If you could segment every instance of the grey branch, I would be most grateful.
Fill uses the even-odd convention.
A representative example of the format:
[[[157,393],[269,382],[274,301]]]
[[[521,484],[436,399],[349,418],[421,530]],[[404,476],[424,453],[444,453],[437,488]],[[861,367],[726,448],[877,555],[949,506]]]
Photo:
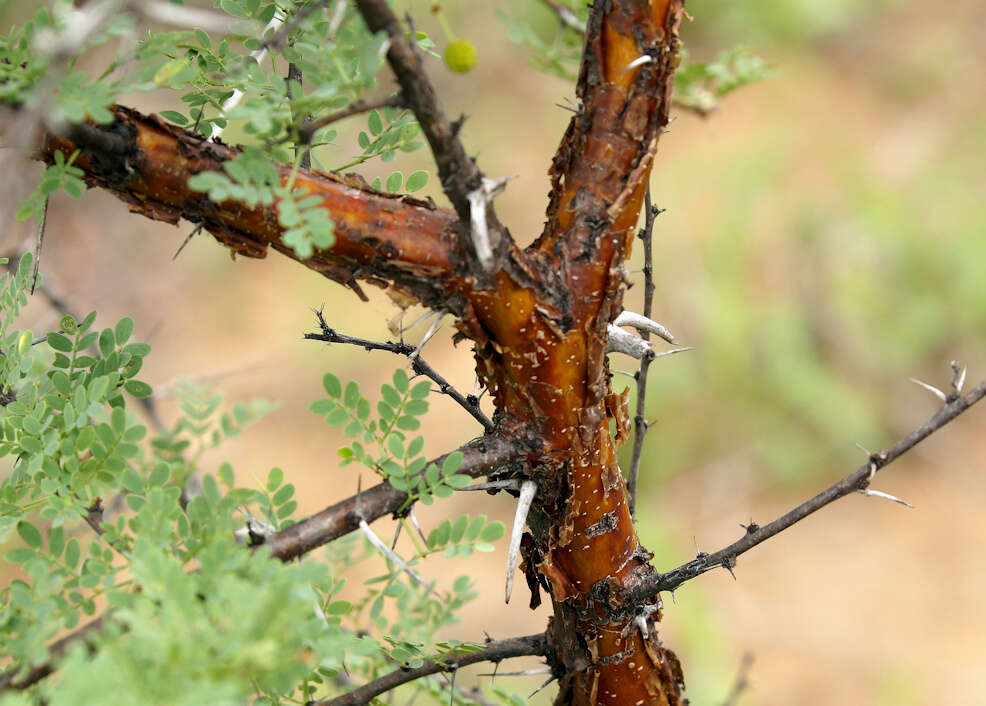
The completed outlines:
[[[450,655],[441,660],[427,662],[417,669],[398,669],[348,693],[328,700],[314,702],[313,706],[358,706],[369,703],[372,699],[401,685],[433,674],[454,671],[462,667],[486,661],[498,662],[504,659],[523,656],[545,655],[549,648],[547,638],[544,633],[537,634],[491,642],[484,648],[475,652]]]
[[[953,393],[943,407],[921,426],[882,452],[872,454],[866,463],[830,487],[766,525],[761,526],[751,523],[741,539],[712,554],[701,554],[693,560],[670,571],[653,575],[640,582],[624,596],[626,604],[641,604],[663,591],[673,591],[684,583],[712,569],[720,567],[732,570],[736,563],[737,557],[836,500],[852,493],[867,489],[873,473],[895,460],[926,438],[946,425],[986,396],[986,380],[963,397]]]

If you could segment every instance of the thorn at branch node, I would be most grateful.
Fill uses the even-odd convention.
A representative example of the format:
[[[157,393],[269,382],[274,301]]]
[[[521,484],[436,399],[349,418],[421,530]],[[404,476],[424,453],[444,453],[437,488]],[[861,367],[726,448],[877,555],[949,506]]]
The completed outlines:
[[[467,195],[470,206],[470,215],[471,235],[477,257],[482,268],[487,272],[492,272],[496,266],[494,252],[501,242],[499,233],[490,233],[487,221],[487,206],[495,196],[502,192],[507,182],[517,175],[512,175],[507,177],[494,180],[483,176],[481,186]]]
[[[643,55],[631,61],[623,70],[622,73],[629,71],[643,65],[653,62],[654,58],[648,55]]]
[[[876,497],[889,500],[909,508],[913,509],[915,506],[900,498],[884,492],[865,488],[862,488],[857,491],[864,495]]]
[[[644,331],[655,334],[667,342],[673,344],[675,340],[671,332],[663,325],[643,315],[625,310],[612,322],[617,326],[630,326],[640,331]]]
[[[930,392],[940,399],[943,403],[947,403],[947,396],[943,391],[938,388],[914,378],[910,378],[911,381]]]
[[[639,360],[647,356],[653,356],[653,350],[647,341],[635,335],[620,328],[613,324],[609,324],[607,328],[608,337],[607,348],[607,353],[622,353]]]
[[[537,490],[536,482],[528,479],[522,482],[509,545],[507,559],[505,589],[505,602],[509,603],[512,591],[514,575],[519,563],[519,550],[523,531],[532,502]]]

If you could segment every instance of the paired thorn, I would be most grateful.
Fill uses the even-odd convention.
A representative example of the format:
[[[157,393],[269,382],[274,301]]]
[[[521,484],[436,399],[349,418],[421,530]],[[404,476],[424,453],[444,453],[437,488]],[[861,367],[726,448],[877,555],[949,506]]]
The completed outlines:
[[[932,393],[942,401],[942,402],[947,403],[947,395],[943,391],[936,387],[914,378],[910,378],[911,381]]]
[[[610,323],[607,328],[608,337],[607,348],[607,353],[613,352],[626,354],[636,359],[642,359],[649,355],[653,355],[653,351],[649,343],[645,340]]]
[[[431,584],[429,584],[402,559],[383,542],[373,531],[365,520],[360,517],[359,524],[359,528],[371,545],[375,548],[386,558],[407,574],[410,578],[440,599],[440,601],[445,599],[435,591]]]
[[[509,603],[512,591],[514,576],[519,564],[519,549],[524,528],[532,502],[537,490],[537,482],[528,479],[522,482],[509,545],[507,557],[505,588],[505,602]]]
[[[635,616],[633,621],[635,625],[640,631],[642,639],[647,640],[649,636],[649,632],[648,621],[652,615],[660,610],[661,605],[660,601],[656,604],[651,604],[643,606],[640,613]]]
[[[912,509],[915,507],[908,502],[900,498],[884,492],[866,488],[862,488],[857,491],[864,495],[886,499],[902,505]],[[875,469],[875,464],[872,464],[871,469]]]
[[[240,511],[246,518],[246,525],[234,531],[234,539],[239,544],[249,546],[255,546],[264,543],[266,537],[275,534],[277,530],[274,526],[255,517],[247,510],[241,508]]]
[[[474,484],[457,489],[461,491],[481,491],[503,489],[519,489],[521,486],[519,481],[515,480],[498,480]]]
[[[532,697],[541,691],[555,680],[555,676],[552,675],[543,683],[536,689],[530,693],[528,698]]]
[[[480,187],[467,194],[470,207],[470,220],[472,240],[479,263],[486,272],[492,272],[496,265],[494,252],[500,243],[500,233],[490,233],[487,221],[487,206],[495,196],[502,192],[507,182],[517,175],[513,175],[496,180],[483,177]]]
[[[667,342],[673,344],[675,341],[674,337],[666,327],[659,323],[649,318],[634,312],[625,310],[612,322],[616,326],[630,326],[640,331],[644,331],[655,334]]]
[[[403,322],[403,316],[404,312],[401,312],[401,316],[396,326],[390,327],[392,334],[400,336],[400,337],[403,342],[403,334],[419,324],[438,314],[439,310],[430,309],[422,314],[411,323],[406,325]]]
[[[408,512],[408,518],[411,522],[412,525],[418,534],[419,537],[425,544],[427,547],[427,538],[420,525],[416,518],[414,511],[413,506]]]
[[[552,670],[548,667],[532,669],[512,672],[501,672],[476,674],[476,676],[483,677],[508,676],[527,676],[545,674],[550,674]]]
[[[408,356],[408,360],[413,364],[426,343],[434,336],[440,326],[446,315],[446,312],[435,312],[439,314],[432,323],[412,353]]]

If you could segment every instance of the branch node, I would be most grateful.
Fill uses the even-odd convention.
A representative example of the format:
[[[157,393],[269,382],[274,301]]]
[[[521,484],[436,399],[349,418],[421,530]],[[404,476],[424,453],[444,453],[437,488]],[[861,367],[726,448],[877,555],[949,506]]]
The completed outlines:
[[[948,403],[948,398],[944,392],[938,388],[914,378],[909,378],[912,382],[927,390],[936,396],[944,403]]]
[[[494,180],[483,176],[480,187],[468,193],[467,197],[470,207],[470,216],[471,236],[477,259],[485,272],[493,272],[497,266],[495,254],[501,243],[501,233],[496,229],[490,232],[487,216],[487,207],[494,197],[503,191],[507,182],[518,175],[513,175]]]
[[[906,501],[896,496],[880,491],[867,489],[866,487],[858,489],[860,493],[867,496],[877,497],[895,502],[909,508],[913,509],[915,507]]]

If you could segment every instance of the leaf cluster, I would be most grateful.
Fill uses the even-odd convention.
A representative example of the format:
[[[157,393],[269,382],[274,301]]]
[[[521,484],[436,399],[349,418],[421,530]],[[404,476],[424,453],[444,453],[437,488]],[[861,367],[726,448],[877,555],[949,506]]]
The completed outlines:
[[[455,490],[469,484],[470,477],[456,472],[462,461],[462,453],[454,452],[446,456],[441,464],[429,463],[423,453],[425,440],[420,434],[409,439],[407,434],[420,428],[420,416],[428,411],[427,399],[431,388],[430,381],[424,380],[412,385],[405,371],[400,368],[393,373],[392,383],[384,383],[380,389],[380,398],[375,407],[376,415],[372,414],[373,405],[361,393],[358,382],[350,381],[344,387],[336,375],[327,373],[322,380],[327,396],[311,404],[311,411],[323,416],[330,426],[342,426],[345,434],[352,439],[350,444],[339,449],[342,465],[358,462],[371,469],[396,488],[408,493],[408,504],[418,501],[431,505],[435,497],[443,498],[451,496]]]

